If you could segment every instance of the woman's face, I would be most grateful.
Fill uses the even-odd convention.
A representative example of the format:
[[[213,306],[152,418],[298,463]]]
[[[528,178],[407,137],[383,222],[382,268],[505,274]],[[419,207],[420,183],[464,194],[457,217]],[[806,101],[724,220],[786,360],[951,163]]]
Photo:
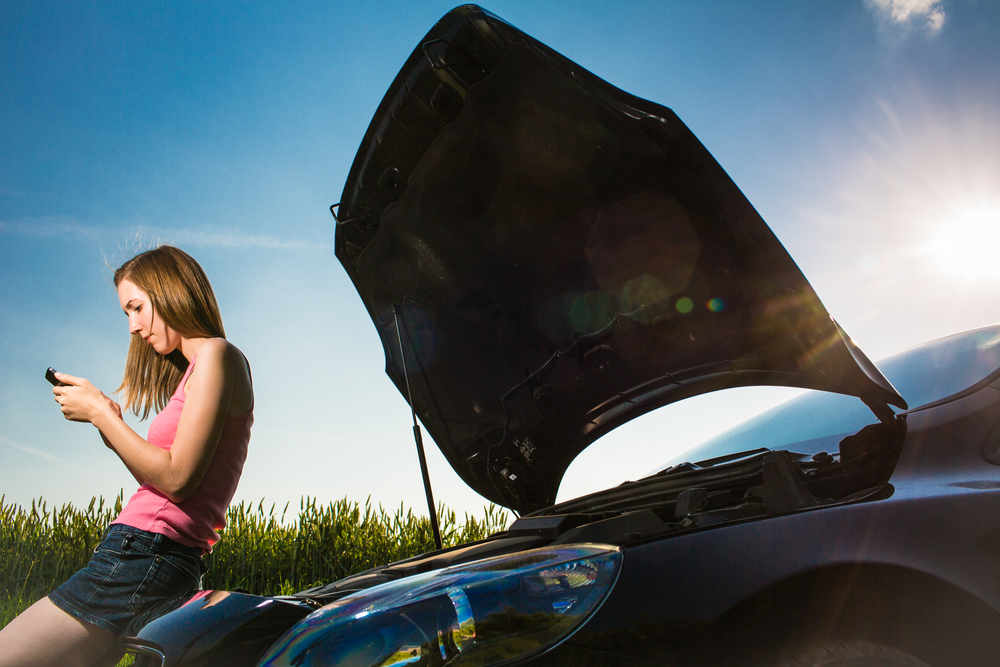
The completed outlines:
[[[118,286],[118,294],[121,306],[128,317],[130,333],[139,335],[160,354],[167,354],[179,348],[180,342],[180,335],[165,324],[161,318],[155,316],[151,302],[147,294],[128,279],[122,279]]]

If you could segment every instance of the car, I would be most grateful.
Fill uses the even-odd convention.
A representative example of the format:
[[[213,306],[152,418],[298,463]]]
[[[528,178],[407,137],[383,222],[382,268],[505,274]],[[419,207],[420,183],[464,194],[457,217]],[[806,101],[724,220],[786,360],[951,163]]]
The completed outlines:
[[[1000,326],[960,333],[873,363],[831,316],[777,238],[717,162],[671,110],[619,90],[478,6],[451,10],[420,42],[386,93],[363,139],[335,213],[337,254],[364,303],[385,349],[387,374],[448,462],[476,492],[518,514],[509,528],[485,540],[432,552],[291,595],[266,597],[231,591],[206,591],[121,642],[144,665],[364,666],[433,665],[715,665],[962,666],[995,664],[1000,648]],[[663,405],[716,390],[759,385],[791,386],[809,391],[695,448],[648,477],[556,504],[559,483],[572,460],[602,435]]]

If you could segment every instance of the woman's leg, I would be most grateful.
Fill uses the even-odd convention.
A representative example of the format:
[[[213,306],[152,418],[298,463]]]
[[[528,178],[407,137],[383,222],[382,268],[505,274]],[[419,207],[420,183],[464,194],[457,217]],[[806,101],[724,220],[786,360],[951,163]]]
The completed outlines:
[[[0,631],[0,667],[89,667],[114,649],[115,639],[110,632],[89,623],[79,620],[57,607],[46,597],[39,600],[12,621]]]

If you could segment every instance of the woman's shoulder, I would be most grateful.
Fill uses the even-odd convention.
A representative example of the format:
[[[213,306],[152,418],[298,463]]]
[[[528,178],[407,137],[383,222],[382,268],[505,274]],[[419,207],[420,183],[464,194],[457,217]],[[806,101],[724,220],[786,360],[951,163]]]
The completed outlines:
[[[211,374],[220,373],[237,379],[244,378],[249,379],[249,363],[242,351],[227,340],[222,338],[211,338],[204,341],[198,349],[194,362],[196,366],[196,372]]]
[[[228,365],[234,362],[238,362],[238,366],[244,366],[248,363],[241,350],[226,339],[222,338],[210,338],[205,340],[198,349],[197,356],[197,361],[207,360],[211,363],[216,362]]]
[[[241,350],[224,338],[212,338],[204,341],[198,350],[195,367],[204,365],[204,370],[207,374],[220,373],[226,378],[225,383],[233,387],[232,402],[229,413],[239,415],[251,409],[253,405],[253,394],[249,363]]]

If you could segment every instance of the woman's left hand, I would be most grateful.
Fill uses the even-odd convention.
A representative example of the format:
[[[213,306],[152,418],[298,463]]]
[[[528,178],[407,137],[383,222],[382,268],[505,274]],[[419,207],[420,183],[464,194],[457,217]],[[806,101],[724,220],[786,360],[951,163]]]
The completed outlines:
[[[97,418],[108,411],[114,412],[109,400],[102,392],[86,379],[74,377],[65,373],[56,373],[57,379],[65,385],[52,388],[55,400],[59,405],[65,418],[70,421],[94,423]]]

